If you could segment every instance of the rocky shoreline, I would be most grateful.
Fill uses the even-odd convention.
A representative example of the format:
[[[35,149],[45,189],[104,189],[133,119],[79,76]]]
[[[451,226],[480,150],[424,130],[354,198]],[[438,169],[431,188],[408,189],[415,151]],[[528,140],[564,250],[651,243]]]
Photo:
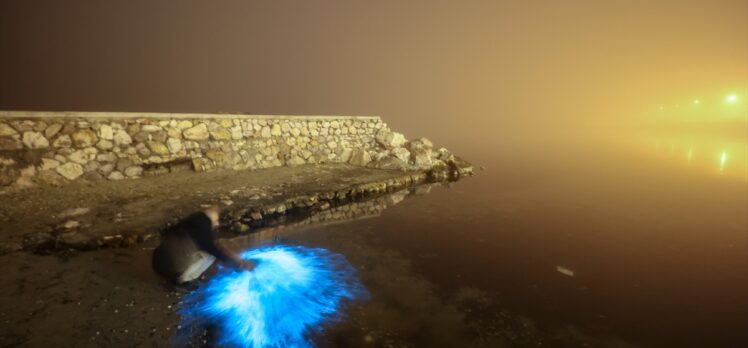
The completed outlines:
[[[419,185],[455,180],[472,173],[472,167],[466,166],[457,168],[441,167],[428,171],[406,171],[365,168],[342,164],[273,168],[253,171],[217,171],[206,173],[185,172],[181,175],[140,180],[137,185],[114,187],[97,183],[80,183],[76,186],[44,187],[0,196],[3,206],[0,211],[4,226],[24,229],[23,233],[0,234],[0,254],[17,251],[28,251],[42,254],[133,246],[156,237],[167,226],[192,211],[214,205],[222,207],[220,234],[227,237],[253,234],[266,228],[323,215],[349,205],[387,196],[402,190],[415,190]],[[21,205],[9,210],[14,203],[45,195],[45,201],[75,201],[83,204],[65,209],[54,214],[41,213],[23,218],[15,216],[25,208]],[[70,192],[77,192],[78,196],[65,199]],[[53,209],[49,207],[37,206],[41,211]],[[34,207],[34,201],[28,201],[25,205]],[[144,186],[140,191],[129,189]],[[175,192],[180,192],[180,196],[174,197]]]

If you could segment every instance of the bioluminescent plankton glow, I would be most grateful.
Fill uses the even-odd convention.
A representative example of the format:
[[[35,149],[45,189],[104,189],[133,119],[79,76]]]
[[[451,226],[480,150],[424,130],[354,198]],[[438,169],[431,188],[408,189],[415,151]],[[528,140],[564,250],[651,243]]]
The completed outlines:
[[[242,259],[258,262],[254,271],[237,271],[224,269],[206,284],[184,298],[180,312],[182,319],[182,327],[210,327],[215,333],[217,345],[233,347],[311,347],[307,335],[309,330],[341,317],[339,313],[343,301],[365,298],[368,294],[358,280],[355,270],[342,255],[332,253],[326,250],[281,245],[246,251],[241,254]]]

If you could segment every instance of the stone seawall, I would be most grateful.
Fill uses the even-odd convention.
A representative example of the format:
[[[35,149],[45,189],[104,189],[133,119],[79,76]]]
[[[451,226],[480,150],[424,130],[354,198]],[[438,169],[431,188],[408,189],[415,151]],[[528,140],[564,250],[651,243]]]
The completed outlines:
[[[15,189],[30,187],[40,183],[57,185],[76,180],[118,180],[165,174],[178,170],[208,171],[219,168],[252,169],[321,163],[344,163],[386,169],[430,171],[435,168],[441,169],[438,175],[464,174],[473,168],[443,148],[435,149],[427,138],[408,141],[403,134],[393,131],[378,117],[348,116],[277,116],[226,114],[119,113],[113,112],[44,112],[0,111],[0,187]]]

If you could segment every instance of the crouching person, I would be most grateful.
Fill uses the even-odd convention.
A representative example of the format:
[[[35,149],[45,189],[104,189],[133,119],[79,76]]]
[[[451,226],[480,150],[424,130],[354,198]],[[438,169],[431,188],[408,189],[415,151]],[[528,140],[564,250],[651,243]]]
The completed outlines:
[[[211,208],[192,214],[171,227],[164,232],[161,243],[154,251],[152,257],[152,266],[156,273],[177,284],[183,284],[196,279],[208,269],[217,259],[225,265],[239,269],[252,270],[255,266],[253,262],[240,259],[237,255],[214,242],[213,229],[219,226],[219,212],[217,208]]]

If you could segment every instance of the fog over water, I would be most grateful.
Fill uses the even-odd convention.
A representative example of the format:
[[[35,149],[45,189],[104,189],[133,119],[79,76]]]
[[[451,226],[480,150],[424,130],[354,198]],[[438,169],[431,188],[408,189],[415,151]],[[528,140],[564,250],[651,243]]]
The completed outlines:
[[[245,2],[153,1],[99,2],[73,0],[64,2],[0,1],[0,110],[69,110],[179,112],[248,112],[258,114],[381,115],[390,126],[411,138],[425,136],[476,164],[476,176],[397,205],[377,219],[312,230],[291,240],[345,254],[356,267],[380,259],[390,272],[362,271],[362,280],[372,292],[372,304],[360,313],[380,313],[367,323],[372,326],[409,317],[399,326],[381,325],[381,332],[391,332],[405,343],[464,342],[461,337],[438,336],[444,323],[422,319],[419,311],[466,289],[479,289],[514,315],[523,315],[550,333],[563,329],[607,346],[739,346],[748,344],[748,205],[748,2],[742,0],[704,1],[395,1]],[[382,275],[401,275],[423,289],[379,283]],[[382,295],[401,294],[400,313],[382,304]],[[358,337],[357,329],[343,325],[341,336]],[[413,327],[431,330],[419,337]]]

